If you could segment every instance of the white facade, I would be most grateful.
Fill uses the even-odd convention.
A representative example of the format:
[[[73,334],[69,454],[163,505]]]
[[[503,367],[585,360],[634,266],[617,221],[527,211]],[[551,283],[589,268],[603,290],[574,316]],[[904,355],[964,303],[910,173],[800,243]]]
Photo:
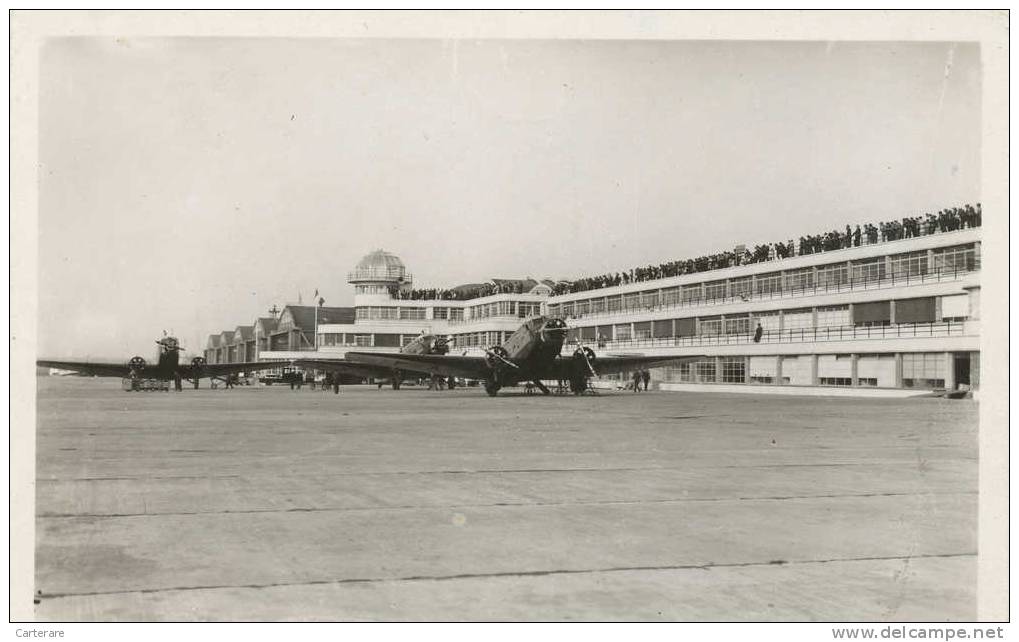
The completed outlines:
[[[696,364],[654,372],[660,381],[729,384],[887,388],[954,388],[979,384],[980,228],[972,228],[555,296],[551,296],[547,283],[536,282],[525,292],[501,293],[465,300],[408,298],[411,278],[398,258],[380,250],[364,257],[349,277],[356,290],[354,323],[319,325],[314,353],[261,352],[260,358],[337,358],[350,349],[395,351],[423,332],[455,337],[453,353],[474,353],[504,340],[527,318],[540,313],[565,318],[572,329],[563,351],[572,351],[580,341],[602,354],[703,356]],[[758,324],[762,335],[755,341]]]

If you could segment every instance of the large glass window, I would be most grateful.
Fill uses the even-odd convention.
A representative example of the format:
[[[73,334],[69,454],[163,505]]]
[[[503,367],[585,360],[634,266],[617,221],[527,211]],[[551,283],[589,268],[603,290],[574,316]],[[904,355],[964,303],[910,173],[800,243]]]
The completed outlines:
[[[666,289],[662,291],[663,304],[667,306],[672,306],[678,304],[681,300],[680,288],[676,287]]]
[[[449,308],[441,307],[434,307],[433,310],[433,319],[448,319]]]
[[[933,267],[935,271],[946,272],[967,271],[976,269],[976,255],[974,245],[965,245],[935,250],[933,260],[934,262]]]
[[[821,328],[824,327],[845,326],[852,325],[848,305],[839,305],[837,306],[821,306],[817,308],[817,327]]]
[[[926,251],[917,252],[895,255],[891,257],[891,267],[893,274],[897,277],[916,276],[927,273],[928,269],[928,256]]]
[[[854,263],[852,266],[853,281],[857,283],[881,280],[886,277],[886,267],[884,257],[859,263]]]
[[[750,320],[749,316],[742,316],[744,317],[725,318],[725,333],[728,335],[745,335],[750,333]]]
[[[354,336],[355,342],[355,346],[362,347],[368,347],[372,346],[372,335],[368,334],[359,334]]]
[[[604,298],[597,299],[593,299],[591,302],[591,313],[601,313],[605,312],[606,308],[606,303]]]
[[[615,341],[628,341],[633,338],[630,324],[618,324],[614,326],[614,337]]]
[[[702,288],[700,284],[693,285],[682,286],[682,301],[685,303],[694,303],[702,300]]]
[[[744,278],[732,279],[730,282],[730,290],[731,296],[738,297],[749,297],[752,293],[753,286],[752,283],[752,277],[742,277]]]
[[[610,312],[617,312],[622,310],[622,296],[615,296],[607,297],[607,310]]]
[[[788,290],[806,290],[814,288],[814,271],[811,267],[803,269],[790,271],[785,273],[785,288]]]
[[[706,283],[704,287],[704,296],[707,301],[727,298],[727,281],[721,280],[722,281],[717,281]]]
[[[374,307],[360,307],[355,309],[355,318],[364,320],[397,319],[397,307]]]
[[[694,363],[694,376],[696,381],[705,382],[716,382],[716,364],[713,358],[702,360]]]
[[[722,381],[728,383],[746,383],[746,360],[742,357],[726,357],[722,359]]]
[[[399,319],[404,320],[421,320],[425,319],[425,308],[415,308],[401,307],[399,310]]]
[[[813,310],[791,310],[783,312],[783,328],[787,331],[792,330],[809,329],[813,328]]]
[[[630,311],[636,310],[640,308],[640,295],[636,293],[624,295],[624,309]]]
[[[816,283],[818,288],[829,288],[838,287],[847,283],[849,270],[847,264],[842,263],[818,267],[816,274]]]
[[[462,320],[464,317],[464,312],[463,308],[449,308],[449,320]]]
[[[909,388],[937,388],[944,387],[945,371],[945,353],[913,353],[902,355],[902,378],[903,386]]]
[[[641,294],[641,306],[646,309],[650,309],[658,306],[659,301],[658,292],[656,291],[649,291]]]
[[[713,319],[702,319],[700,322],[700,335],[719,335],[722,331],[722,321],[718,318]]]
[[[781,273],[771,273],[758,276],[756,279],[756,293],[762,295],[774,294],[782,292],[782,277]]]
[[[778,332],[780,329],[780,316],[778,312],[773,312],[769,313],[763,313],[756,315],[755,320],[761,325],[764,332]],[[756,325],[754,327],[756,330]]]

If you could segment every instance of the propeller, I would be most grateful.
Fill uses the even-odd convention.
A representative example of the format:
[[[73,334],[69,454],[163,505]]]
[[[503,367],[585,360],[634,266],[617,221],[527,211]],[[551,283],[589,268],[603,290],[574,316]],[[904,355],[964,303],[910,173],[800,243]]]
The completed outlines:
[[[128,365],[133,372],[137,372],[143,370],[146,365],[146,361],[143,357],[139,356],[134,356],[128,361]]]
[[[597,373],[594,368],[592,363],[596,357],[594,351],[589,347],[584,346],[578,343],[578,348],[573,352],[574,359],[582,358],[592,376],[597,376]]]
[[[486,360],[491,368],[495,368],[498,363],[502,363],[510,366],[514,368],[519,369],[518,365],[509,360],[507,350],[501,346],[495,346],[485,350]]]

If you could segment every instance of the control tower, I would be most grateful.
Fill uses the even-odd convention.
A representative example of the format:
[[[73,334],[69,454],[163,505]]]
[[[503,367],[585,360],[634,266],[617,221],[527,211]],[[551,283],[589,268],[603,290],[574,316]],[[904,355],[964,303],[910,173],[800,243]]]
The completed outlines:
[[[412,289],[412,276],[407,270],[401,259],[394,254],[378,249],[364,256],[348,274],[348,282],[355,286],[355,306],[367,304],[387,302],[391,300],[391,290],[395,288],[404,291]]]

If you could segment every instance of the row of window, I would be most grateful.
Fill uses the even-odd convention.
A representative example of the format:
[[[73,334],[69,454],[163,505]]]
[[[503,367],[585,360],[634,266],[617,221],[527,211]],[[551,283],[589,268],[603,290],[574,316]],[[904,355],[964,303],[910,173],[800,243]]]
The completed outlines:
[[[363,306],[355,309],[355,318],[359,320],[424,320],[426,317],[426,309],[418,307],[395,307]]]
[[[592,314],[648,309],[662,306],[666,307],[757,295],[769,295],[820,288],[837,287],[850,283],[850,274],[854,283],[881,281],[893,275],[897,278],[925,275],[932,272],[967,271],[978,269],[978,258],[974,244],[934,250],[932,266],[927,251],[914,252],[856,262],[850,262],[715,281],[627,294],[600,297],[565,303],[549,305],[549,314],[553,316],[576,317]]]
[[[459,334],[454,336],[455,347],[458,349],[472,347],[477,347],[486,348],[501,344],[512,333],[500,331],[489,331],[485,332],[479,332]]]
[[[419,336],[414,334],[354,333],[319,333],[319,347],[345,346],[350,347],[402,347],[410,343]]]
[[[525,318],[540,314],[541,303],[509,301],[500,301],[486,304],[471,306],[468,308],[470,313],[469,316],[472,319],[479,319],[498,316],[516,316],[519,318]]]
[[[664,381],[699,383],[747,383],[811,385],[811,356],[787,357],[724,357],[719,360],[708,358],[663,369]],[[901,385],[906,388],[943,389],[945,382],[946,355],[942,353],[907,353],[902,355]],[[868,387],[894,387],[896,383],[896,364],[893,354],[857,355],[857,385]],[[848,355],[819,355],[817,363],[817,384],[823,386],[852,386],[852,357]],[[781,376],[777,369],[781,359]]]
[[[433,309],[433,318],[436,319],[461,320],[464,318],[464,312],[463,308],[435,307]]]

